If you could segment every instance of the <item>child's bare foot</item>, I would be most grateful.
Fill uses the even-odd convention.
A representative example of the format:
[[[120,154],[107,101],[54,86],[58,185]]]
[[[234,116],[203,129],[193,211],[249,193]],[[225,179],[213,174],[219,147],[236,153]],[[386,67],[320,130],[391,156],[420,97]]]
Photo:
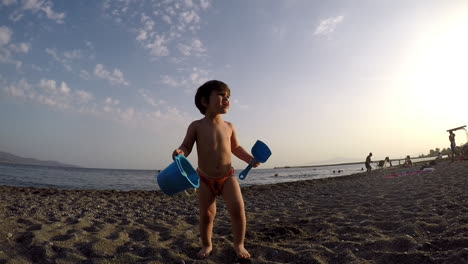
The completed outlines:
[[[212,251],[212,247],[210,246],[208,247],[204,247],[198,252],[197,256],[201,259],[207,258],[211,253]]]
[[[250,253],[244,248],[244,245],[238,245],[233,247],[236,253],[238,258],[245,259],[247,259],[251,257]]]

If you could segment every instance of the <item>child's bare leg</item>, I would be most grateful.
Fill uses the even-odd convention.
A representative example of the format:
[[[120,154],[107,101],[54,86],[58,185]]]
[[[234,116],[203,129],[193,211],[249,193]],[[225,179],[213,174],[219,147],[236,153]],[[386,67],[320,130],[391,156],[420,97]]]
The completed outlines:
[[[244,203],[239,184],[235,177],[230,177],[226,182],[223,189],[223,199],[224,199],[231,218],[233,232],[234,238],[234,249],[236,253],[239,258],[250,258],[250,253],[246,250],[244,246],[244,242],[246,230],[246,219],[245,212]]]
[[[201,243],[202,249],[197,253],[198,257],[205,258],[209,256],[212,251],[212,232],[213,228],[214,218],[216,214],[216,201],[214,196],[209,188],[205,183],[201,182],[198,192],[199,205],[200,217],[199,229],[201,238]]]

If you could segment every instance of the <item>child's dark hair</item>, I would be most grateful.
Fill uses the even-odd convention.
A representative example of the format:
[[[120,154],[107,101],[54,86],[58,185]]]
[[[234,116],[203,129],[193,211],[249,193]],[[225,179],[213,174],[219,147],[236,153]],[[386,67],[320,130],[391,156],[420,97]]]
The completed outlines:
[[[206,108],[202,103],[202,98],[206,98],[205,99],[209,104],[209,98],[212,92],[215,91],[227,91],[228,95],[230,95],[230,90],[227,84],[221,81],[215,80],[210,80],[205,83],[199,87],[196,93],[195,98],[195,104],[198,109],[199,109],[200,113],[204,115],[206,112]]]

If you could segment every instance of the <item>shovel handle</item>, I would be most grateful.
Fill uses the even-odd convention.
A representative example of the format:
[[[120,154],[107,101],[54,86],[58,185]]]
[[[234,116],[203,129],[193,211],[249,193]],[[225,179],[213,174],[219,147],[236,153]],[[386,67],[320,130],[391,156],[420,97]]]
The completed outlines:
[[[244,180],[256,161],[254,158],[248,165],[239,175],[239,179]]]

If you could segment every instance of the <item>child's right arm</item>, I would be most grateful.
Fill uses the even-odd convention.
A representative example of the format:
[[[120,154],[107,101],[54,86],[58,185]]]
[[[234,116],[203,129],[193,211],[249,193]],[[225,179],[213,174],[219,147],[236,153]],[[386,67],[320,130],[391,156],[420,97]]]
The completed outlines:
[[[196,140],[196,121],[190,124],[187,130],[186,136],[185,137],[180,147],[173,152],[172,156],[173,160],[177,155],[183,155],[187,157],[191,152],[194,144]]]

